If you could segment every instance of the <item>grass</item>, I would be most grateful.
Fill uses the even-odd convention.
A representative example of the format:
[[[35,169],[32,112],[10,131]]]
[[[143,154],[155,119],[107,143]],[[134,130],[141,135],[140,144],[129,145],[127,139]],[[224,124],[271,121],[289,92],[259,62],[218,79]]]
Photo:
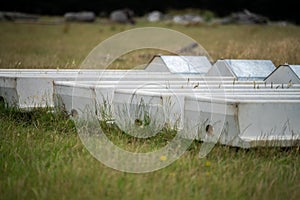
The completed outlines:
[[[64,114],[52,112],[48,109],[39,109],[29,112],[25,112],[15,109],[8,109],[0,108],[0,199],[298,199],[300,195],[300,152],[299,147],[287,148],[257,148],[248,150],[232,148],[225,146],[216,146],[205,159],[199,159],[198,155],[201,143],[194,141],[188,151],[179,159],[171,165],[161,170],[144,174],[131,174],[117,171],[107,167],[95,159],[86,149],[81,142],[73,122]],[[78,68],[85,57],[97,44],[113,34],[136,27],[152,26],[154,25],[141,20],[136,26],[118,25],[111,25],[103,23],[89,24],[49,25],[19,24],[0,22],[0,68]],[[296,26],[281,27],[277,26],[242,25],[238,26],[234,25],[222,26],[211,25],[193,26],[188,27],[170,24],[158,23],[156,26],[174,29],[189,35],[205,47],[214,60],[221,58],[245,58],[270,59],[277,65],[286,62],[300,64],[300,28]],[[132,149],[153,150],[170,140],[169,134],[165,132],[152,140],[136,139],[116,130],[111,130],[107,132],[110,139],[120,146]],[[156,51],[151,50],[140,53],[135,52],[125,56],[111,66],[113,68],[130,68],[133,63],[140,63],[147,62]]]
[[[201,143],[194,142],[188,151],[178,160],[170,166],[159,171],[143,174],[130,174],[114,170],[105,166],[92,157],[82,144],[76,132],[73,122],[62,114],[49,112],[48,110],[37,110],[25,113],[21,111],[2,109],[0,113],[1,146],[0,167],[0,193],[2,199],[145,199],[246,199],[297,199],[300,194],[300,179],[299,168],[300,162],[299,147],[285,149],[277,148],[261,148],[246,150],[220,146],[216,146],[206,159],[199,159],[198,154]],[[121,146],[125,145],[146,146],[150,150],[153,144],[143,142],[115,131],[110,133],[110,138]],[[154,141],[160,143],[159,141],[166,138],[162,136]]]
[[[0,68],[78,68],[80,64],[92,49],[102,41],[115,34],[123,31],[138,27],[152,26],[170,28],[181,32],[191,37],[203,46],[207,51],[214,61],[221,58],[229,58],[270,59],[277,65],[287,62],[293,64],[300,63],[299,53],[300,51],[300,27],[291,25],[283,27],[272,25],[265,26],[259,25],[229,25],[225,26],[217,25],[208,25],[188,26],[176,25],[168,23],[160,23],[154,24],[139,20],[136,26],[122,25],[113,25],[105,23],[87,24],[74,23],[67,25],[63,24],[53,25],[19,24],[0,22]],[[134,56],[127,56],[126,59],[122,57],[111,68],[131,68],[137,64],[147,63],[154,54],[162,52],[157,50],[152,51],[143,50]]]

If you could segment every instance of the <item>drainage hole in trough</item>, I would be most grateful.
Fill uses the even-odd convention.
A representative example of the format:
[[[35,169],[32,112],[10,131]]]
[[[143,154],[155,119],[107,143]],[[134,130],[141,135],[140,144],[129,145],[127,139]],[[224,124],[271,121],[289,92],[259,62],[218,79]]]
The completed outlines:
[[[71,116],[75,118],[78,116],[78,111],[76,109],[72,109],[71,112]]]
[[[213,126],[209,124],[207,125],[205,131],[206,129],[206,134],[211,135],[213,135]]]
[[[142,126],[143,123],[142,122],[140,119],[135,119],[135,125],[138,126]]]

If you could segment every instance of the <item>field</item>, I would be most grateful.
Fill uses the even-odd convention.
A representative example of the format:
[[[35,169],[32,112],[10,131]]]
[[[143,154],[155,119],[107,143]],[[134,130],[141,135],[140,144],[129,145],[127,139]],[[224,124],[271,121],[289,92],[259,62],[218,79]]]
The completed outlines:
[[[229,58],[270,59],[277,65],[286,63],[295,64],[300,63],[299,53],[300,51],[300,27],[291,25],[284,27],[277,26],[245,25],[238,26],[234,25],[221,26],[217,25],[185,26],[160,23],[156,24],[139,21],[136,26],[122,25],[113,25],[105,23],[87,24],[71,24],[49,25],[1,23],[0,30],[0,68],[78,68],[84,59],[92,49],[102,41],[117,33],[134,28],[152,26],[168,28],[184,33],[195,40],[205,48],[214,61],[221,58]],[[139,56],[145,59],[137,60],[138,56],[128,58],[129,62],[122,60],[123,63],[116,63],[114,67],[121,68],[132,68],[132,61],[147,63],[150,59],[152,55]],[[152,53],[159,53],[159,51],[153,51]]]
[[[171,165],[158,171],[141,174],[133,174],[121,172],[107,167],[94,158],[85,148],[77,134],[73,121],[61,113],[54,113],[47,109],[38,109],[31,112],[24,112],[14,109],[8,109],[0,106],[0,199],[298,199],[300,195],[300,147],[284,148],[257,148],[247,150],[218,145],[210,152],[206,158],[200,159],[198,155],[201,143],[195,141],[184,155]],[[270,59],[277,65],[287,62],[291,64],[300,64],[300,27],[289,25],[284,27],[272,25],[265,26],[255,25],[229,25],[225,26],[217,25],[185,26],[161,23],[151,24],[141,20],[135,26],[108,24],[100,21],[94,24],[79,24],[79,23],[51,25],[23,24],[0,22],[0,68],[79,68],[80,64],[91,50],[102,41],[112,35],[122,31],[137,27],[154,26],[170,28],[186,34],[196,40],[206,49],[214,61],[220,58],[237,58]],[[167,142],[171,133],[165,131],[152,140],[136,139],[114,130],[107,133],[114,142],[120,146],[133,147],[151,151],[160,147]],[[130,68],[133,63],[147,62],[156,51],[143,51],[141,57],[137,52],[129,55],[113,64],[111,68]]]

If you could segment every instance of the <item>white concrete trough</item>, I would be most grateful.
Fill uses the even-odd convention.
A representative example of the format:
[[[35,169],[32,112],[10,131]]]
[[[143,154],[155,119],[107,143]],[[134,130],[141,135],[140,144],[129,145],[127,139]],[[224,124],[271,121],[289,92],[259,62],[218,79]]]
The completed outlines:
[[[174,80],[176,81],[168,81],[167,78],[159,79],[150,79],[144,78],[144,80],[128,81],[121,80],[109,81],[54,81],[54,95],[55,107],[62,109],[66,111],[70,114],[76,112],[79,117],[87,117],[85,113],[89,114],[92,113],[96,113],[95,105],[103,105],[106,101],[110,106],[112,101],[115,89],[126,89],[137,90],[151,88],[161,89],[164,88],[177,89],[190,88],[190,89],[195,87],[195,85],[200,86],[199,81],[197,82]],[[206,81],[201,81],[201,87],[207,83]],[[98,113],[102,113],[99,110]]]
[[[281,65],[268,76],[265,80],[268,83],[283,84],[281,83],[288,84],[300,84],[300,65]]]
[[[156,97],[157,93],[153,93],[142,98],[137,95],[131,95],[129,99],[124,99],[124,94],[116,93],[115,92],[112,106],[113,110],[113,115],[114,121],[119,128],[125,132],[138,137],[150,137],[155,135],[165,127],[169,116],[163,115],[166,113],[160,102],[165,101],[158,96]]]
[[[259,83],[254,84],[253,82],[238,82],[238,81],[233,84],[232,80],[228,81],[224,81],[220,83],[220,81],[215,81],[215,78],[205,78],[205,80],[194,81],[181,81],[175,80],[169,81],[165,79],[147,79],[135,81],[123,81],[125,80],[106,81],[55,81],[54,85],[55,93],[59,93],[59,96],[64,96],[64,91],[68,97],[69,95],[69,99],[63,103],[66,110],[70,113],[73,108],[71,106],[71,95],[74,94],[74,100],[77,95],[84,97],[85,96],[81,95],[81,90],[89,90],[91,89],[96,91],[103,96],[104,92],[106,97],[108,90],[111,94],[116,89],[129,89],[138,90],[151,88],[162,89],[194,89],[200,92],[211,92],[211,90],[219,90],[219,92],[224,92],[224,90],[240,90],[240,91],[252,89],[261,90],[257,88],[263,88],[266,89],[269,87],[271,91],[272,90],[269,85],[265,85],[262,81],[260,87],[259,87]],[[292,87],[297,87],[297,84]],[[83,109],[82,106],[78,108]],[[109,98],[108,102],[111,102]],[[85,94],[84,91],[82,94]]]
[[[59,77],[53,78],[53,74],[52,77],[42,77],[36,76],[32,77],[21,76],[23,77],[17,76],[0,76],[0,96],[3,101],[9,106],[13,106],[14,107],[30,109],[34,107],[42,107],[51,106],[53,101],[52,100],[52,80],[71,80],[75,78]]]
[[[168,88],[168,86],[181,86],[181,88],[196,88],[200,89],[211,88],[253,88],[257,89],[264,88],[285,88],[292,87],[288,84],[284,84],[276,85],[267,84],[262,81],[252,82],[254,81],[244,81],[238,82],[240,81],[234,81],[231,79],[224,80],[217,78],[201,78],[203,77],[197,78],[179,78],[173,77],[163,76],[164,78],[159,77],[153,78],[144,77],[137,79],[131,78],[133,79],[121,78],[117,77],[114,79],[101,78],[101,80],[97,81],[70,81],[75,85],[85,85],[92,86],[119,85],[134,85],[139,84],[136,86],[151,85],[159,85],[164,88]],[[293,85],[293,87],[297,87],[297,85]]]
[[[74,115],[79,115],[89,117],[88,115],[96,115],[103,119],[102,111],[105,111],[111,120],[115,120],[118,126],[123,130],[140,137],[145,137],[155,133],[167,125],[173,128],[182,128],[182,131],[186,130],[192,124],[184,125],[194,121],[183,117],[187,111],[183,110],[184,106],[184,98],[187,96],[195,96],[200,95],[209,99],[213,98],[226,99],[231,98],[233,100],[237,98],[249,101],[262,101],[266,102],[281,101],[292,102],[299,101],[299,85],[294,85],[289,88],[270,88],[272,87],[258,89],[250,85],[246,87],[238,87],[238,85],[222,88],[217,87],[213,88],[201,89],[197,88],[193,89],[183,89],[180,84],[169,85],[168,90],[162,89],[160,84],[154,85],[148,85],[136,91],[137,86],[140,82],[120,82],[123,84],[118,86],[119,82],[107,82],[107,84],[99,85],[89,82],[56,82],[58,87],[55,86],[55,92],[61,99],[65,105],[67,110]],[[223,142],[232,139],[221,136],[222,144],[237,145],[234,143]],[[199,134],[194,131],[189,130],[189,138]],[[108,112],[102,107],[107,105]],[[114,106],[111,108],[112,102]],[[172,101],[176,102],[175,105]],[[226,95],[224,98],[224,92]],[[110,85],[108,83],[113,83]]]
[[[126,88],[128,89],[133,88],[139,89],[152,87],[154,86],[160,89],[166,88],[173,89],[183,89],[187,88],[190,89],[194,88],[206,90],[215,88],[219,89],[223,87],[233,88],[241,88],[239,89],[248,88],[255,88],[261,84],[261,87],[269,87],[263,83],[265,82],[259,82],[255,83],[251,82],[233,82],[232,78],[222,80],[218,77],[204,77],[198,78],[193,80],[188,78],[181,78],[171,79],[164,75],[163,78],[156,76],[156,78],[143,78],[136,80],[134,78],[130,79],[119,79],[117,76],[115,79],[111,79],[107,80],[102,77],[102,81],[55,81],[54,88],[61,88],[59,94],[61,97],[66,89],[66,94],[70,94],[77,93],[74,97],[77,95],[81,96],[80,91],[76,92],[76,88],[81,88],[99,90],[109,90],[112,94],[115,89]],[[72,108],[70,107],[71,103],[71,97],[69,100],[63,103],[65,105],[67,111],[70,113]]]
[[[52,93],[52,80],[77,80],[75,79],[84,80],[98,80],[98,77],[102,77],[104,75],[117,75],[119,76],[130,73],[131,74],[136,74],[145,73],[144,71],[140,70],[87,70],[69,69],[65,70],[49,69],[0,69],[0,97],[1,101],[5,101],[8,106],[16,106],[20,108],[28,108],[39,107],[52,106]]]
[[[105,95],[105,100],[110,103],[112,101],[114,90],[121,89],[129,89],[133,92],[143,90],[154,90],[162,92],[173,92],[173,95],[177,93],[185,93],[189,92],[196,93],[204,93],[211,94],[213,91],[219,95],[226,94],[234,94],[250,92],[249,93],[259,94],[264,91],[271,92],[275,92],[283,90],[282,87],[277,88],[273,88],[269,85],[262,84],[262,86],[256,85],[250,82],[237,82],[233,85],[231,81],[225,81],[221,84],[217,81],[206,81],[191,82],[181,81],[166,81],[163,79],[154,81],[146,79],[142,81],[94,81],[54,81],[54,93],[61,98],[61,105],[69,114],[72,110],[86,110],[81,106],[85,106],[84,100],[81,104],[80,102],[80,98],[85,98],[87,92],[82,92],[82,90],[89,90],[97,100],[99,106],[103,103],[102,99]],[[297,88],[300,88],[299,85],[293,85],[293,88],[290,88],[284,91],[288,94],[292,94],[297,91]],[[74,102],[72,108],[72,94]],[[163,91],[168,88],[170,90]],[[284,84],[283,88],[287,87]]]
[[[201,96],[193,97],[186,97],[185,102],[185,126],[182,132],[184,137],[193,138],[197,138],[201,140],[213,142],[219,142],[222,144],[246,148],[261,146],[292,146],[299,145],[300,133],[300,126],[299,122],[300,114],[300,100],[293,98],[264,98],[258,97],[249,99],[248,97],[237,96],[231,99],[209,98]]]
[[[70,74],[78,75],[83,74],[93,74],[91,75],[99,74],[99,75],[103,73],[104,71],[107,75],[109,73],[114,74],[123,73],[134,72],[141,73],[139,72],[144,72],[144,70],[111,70],[93,69],[0,69],[0,75],[11,74]]]
[[[235,79],[240,81],[245,80],[263,80],[276,69],[275,65],[269,60],[247,60],[229,59],[226,59],[222,60],[217,60],[217,61],[207,73],[206,76],[215,76],[234,77]]]
[[[172,73],[189,74],[206,74],[208,71],[212,66],[210,62],[206,56],[185,56],[165,55],[155,55],[150,61],[145,68],[145,71],[158,72],[168,72]]]
[[[172,89],[196,88],[201,88],[203,84],[203,88],[207,88],[207,81],[199,81],[195,82],[179,81],[177,80],[173,81],[169,81],[165,79],[150,79],[145,78],[144,80],[134,81],[121,81],[117,80],[113,81],[54,81],[54,87],[55,107],[66,110],[69,114],[74,112],[78,113],[79,117],[84,116],[85,111],[90,110],[86,113],[95,113],[95,102],[90,98],[96,98],[97,104],[102,105],[104,101],[111,103],[113,98],[114,90],[119,89],[126,89],[137,90],[153,88],[158,89],[163,89],[167,88]],[[219,85],[215,85],[215,87],[219,87]],[[217,80],[216,83],[220,83]],[[215,82],[213,78],[213,82]],[[231,81],[228,83],[232,83]]]
[[[173,75],[169,73],[162,73],[139,71],[120,71],[122,70],[115,71],[81,72],[75,71],[71,72],[69,71],[65,73],[56,71],[45,73],[46,72],[37,73],[39,72],[29,73],[0,73],[0,94],[1,100],[4,100],[8,106],[17,106],[15,107],[30,109],[34,107],[38,107],[53,106],[53,89],[52,82],[56,80],[61,80],[68,81],[75,80],[80,81],[84,80],[95,81],[132,81],[159,80],[161,79],[173,81],[180,81],[184,80],[187,81],[198,80],[198,76],[194,75]]]
[[[200,95],[208,98],[231,99],[240,98],[249,100],[253,99],[268,100],[275,100],[279,99],[284,100],[300,100],[300,89],[291,89],[290,91],[274,89],[227,89],[209,89],[205,90],[199,89],[192,89],[172,88],[168,89],[152,88],[143,88],[138,90],[130,89],[117,89],[115,92],[113,102],[115,112],[114,116],[119,124],[123,121],[127,125],[122,124],[122,127],[127,127],[134,126],[134,121],[139,118],[135,113],[137,109],[141,108],[141,104],[147,105],[151,105],[149,108],[144,106],[142,108],[147,109],[151,108],[153,111],[153,106],[155,105],[161,109],[155,109],[161,112],[152,116],[164,116],[164,121],[160,124],[164,124],[171,128],[181,129],[185,126],[184,121],[184,98],[187,96],[196,96]],[[126,112],[127,116],[124,116],[122,110],[130,110]],[[160,102],[160,105],[155,103]]]
[[[117,88],[129,89],[134,90],[134,88],[142,87],[145,88],[161,88],[161,85],[157,84],[147,84],[145,85],[143,81],[129,82],[133,84],[119,84],[119,82],[108,82],[112,84],[99,85],[95,82],[89,83],[85,82],[63,81],[54,81],[54,104],[56,109],[65,110],[68,114],[75,115],[79,118],[87,119],[91,115],[98,115],[99,118],[106,118],[100,114],[106,111],[108,116],[111,111],[105,110],[104,106],[108,106],[107,110],[111,105],[114,94],[114,90]]]

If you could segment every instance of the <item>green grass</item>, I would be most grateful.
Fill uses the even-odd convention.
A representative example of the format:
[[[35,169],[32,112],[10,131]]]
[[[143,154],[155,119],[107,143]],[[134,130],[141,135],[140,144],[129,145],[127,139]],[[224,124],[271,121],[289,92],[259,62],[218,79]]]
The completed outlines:
[[[74,124],[68,117],[61,114],[55,114],[46,110],[37,110],[25,113],[21,111],[2,109],[0,113],[0,177],[0,193],[1,199],[225,199],[297,199],[300,194],[300,177],[299,168],[300,164],[299,147],[285,149],[277,148],[260,148],[247,150],[232,148],[224,146],[216,146],[206,159],[199,159],[198,154],[201,143],[194,142],[190,148],[181,158],[171,165],[161,170],[144,174],[132,174],[121,172],[108,168],[92,157],[82,144],[76,132]],[[113,130],[110,134],[110,139],[121,146],[125,146],[129,144],[137,146],[145,146],[149,150],[153,149],[152,144],[156,147],[158,141],[166,139],[166,137],[157,138],[156,141],[145,143]]]
[[[293,64],[300,63],[299,53],[300,51],[300,27],[291,25],[283,27],[272,25],[265,26],[259,25],[229,25],[225,26],[217,25],[206,25],[188,26],[176,25],[169,23],[160,23],[154,24],[139,20],[136,26],[124,25],[111,25],[107,23],[83,24],[78,23],[54,25],[18,24],[4,22],[0,22],[0,68],[78,68],[80,64],[93,48],[102,41],[117,33],[134,28],[152,26],[163,27],[173,29],[181,32],[189,36],[198,42],[206,49],[213,60],[224,58],[270,59],[277,65],[287,62]],[[134,56],[127,56],[125,60],[121,58],[112,68],[132,68],[137,63],[141,64],[149,61],[153,54],[162,52],[160,51],[153,51],[149,52],[145,50]]]
[[[133,174],[116,171],[103,165],[88,152],[81,142],[73,122],[65,115],[58,113],[53,113],[47,109],[38,109],[31,112],[24,112],[14,109],[6,109],[0,108],[0,199],[298,199],[300,195],[300,152],[299,147],[287,148],[257,148],[248,150],[232,148],[225,146],[217,146],[203,159],[199,159],[198,155],[201,143],[194,141],[188,151],[179,159],[171,165],[158,171],[142,174]],[[106,23],[58,25],[17,24],[4,22],[0,22],[0,68],[77,68],[90,51],[103,40],[116,33],[136,27],[153,26],[171,28],[187,34],[204,46],[214,60],[221,58],[241,58],[270,59],[277,65],[286,62],[300,64],[300,27],[294,26],[281,27],[277,26],[241,25],[218,26],[214,25],[191,26],[187,27],[165,23],[152,24],[139,20],[136,26],[118,25],[111,25]],[[136,139],[114,129],[107,132],[108,137],[121,147],[146,151],[157,149],[171,139],[167,131],[151,140]],[[130,68],[133,64],[147,62],[156,51],[151,51],[134,52],[117,61],[112,68]]]

